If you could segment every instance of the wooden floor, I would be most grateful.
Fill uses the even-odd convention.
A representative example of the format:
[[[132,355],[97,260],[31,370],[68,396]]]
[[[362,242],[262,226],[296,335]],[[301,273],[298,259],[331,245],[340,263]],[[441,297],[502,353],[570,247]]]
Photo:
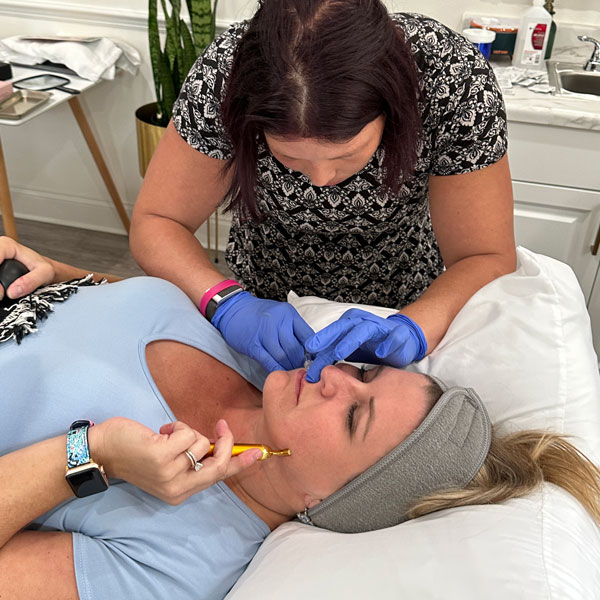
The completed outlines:
[[[143,271],[138,267],[129,250],[128,239],[125,235],[106,233],[53,224],[20,219],[16,219],[19,236],[19,242],[33,249],[41,254],[62,262],[93,271],[103,272],[125,277],[144,275]],[[224,261],[223,253],[219,253],[219,262],[215,265],[218,270],[228,277],[232,276]],[[0,218],[0,234],[4,234]]]

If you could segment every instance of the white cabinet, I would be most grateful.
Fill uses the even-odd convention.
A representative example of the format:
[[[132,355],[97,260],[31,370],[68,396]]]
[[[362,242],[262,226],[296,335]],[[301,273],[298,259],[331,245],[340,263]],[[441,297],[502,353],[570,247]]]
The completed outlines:
[[[598,256],[593,256],[590,250],[600,223],[600,192],[515,181],[513,185],[515,201],[515,232],[517,243],[539,253],[550,256],[568,264],[574,269],[587,301],[590,296],[600,261]]]
[[[600,132],[512,122],[509,127],[509,152],[515,201],[515,233],[517,243],[539,253],[553,257],[571,265],[583,290],[591,317],[596,351],[600,354],[600,253],[594,256],[591,249],[600,227]]]
[[[591,318],[592,332],[595,349],[600,361],[600,282],[597,281],[595,285],[593,286],[591,295],[587,303],[589,313]]]

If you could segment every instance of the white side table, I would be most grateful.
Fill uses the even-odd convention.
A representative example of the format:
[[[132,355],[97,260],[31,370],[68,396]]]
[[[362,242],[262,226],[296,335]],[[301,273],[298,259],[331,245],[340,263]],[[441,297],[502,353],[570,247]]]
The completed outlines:
[[[92,156],[126,231],[129,232],[130,221],[105,161],[79,101],[78,95],[73,95],[56,89],[51,91],[52,96],[49,100],[19,120],[0,119],[0,126],[19,126],[37,117],[58,105],[66,101],[69,105],[92,155]],[[5,234],[14,239],[18,239],[6,169],[0,137],[0,206]],[[47,73],[51,75],[61,75],[57,73],[35,69],[13,66],[13,78],[9,81],[14,81],[35,75]],[[70,82],[67,86],[79,90],[83,93],[98,83],[68,75]]]

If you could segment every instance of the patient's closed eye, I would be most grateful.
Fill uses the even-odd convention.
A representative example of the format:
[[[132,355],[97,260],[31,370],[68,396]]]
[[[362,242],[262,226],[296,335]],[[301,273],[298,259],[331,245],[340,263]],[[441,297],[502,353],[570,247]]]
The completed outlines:
[[[347,417],[347,421],[348,427],[350,433],[350,437],[352,437],[356,429],[356,425],[357,421],[355,417],[355,413],[359,406],[358,402],[354,402],[350,407],[348,411]]]

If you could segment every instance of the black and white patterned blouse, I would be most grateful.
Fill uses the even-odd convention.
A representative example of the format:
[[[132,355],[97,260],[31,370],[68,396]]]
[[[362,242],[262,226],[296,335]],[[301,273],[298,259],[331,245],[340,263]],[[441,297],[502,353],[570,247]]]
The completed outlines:
[[[301,295],[315,295],[337,301],[374,304],[399,308],[414,301],[445,268],[431,226],[428,199],[428,175],[462,174],[480,169],[498,161],[507,150],[506,117],[502,98],[492,68],[470,42],[437,21],[417,14],[397,13],[391,17],[403,29],[418,66],[424,99],[421,105],[424,133],[414,178],[395,195],[385,192],[380,177],[381,146],[361,172],[332,187],[314,187],[306,176],[283,165],[272,156],[265,144],[259,148],[256,189],[257,206],[266,217],[262,223],[243,222],[234,214],[226,254],[227,261],[239,281],[257,297],[285,300],[289,289]],[[220,117],[220,102],[231,67],[234,49],[248,26],[246,22],[234,24],[211,44],[190,71],[173,111],[174,126],[189,145],[213,158],[228,159],[232,151]]]

